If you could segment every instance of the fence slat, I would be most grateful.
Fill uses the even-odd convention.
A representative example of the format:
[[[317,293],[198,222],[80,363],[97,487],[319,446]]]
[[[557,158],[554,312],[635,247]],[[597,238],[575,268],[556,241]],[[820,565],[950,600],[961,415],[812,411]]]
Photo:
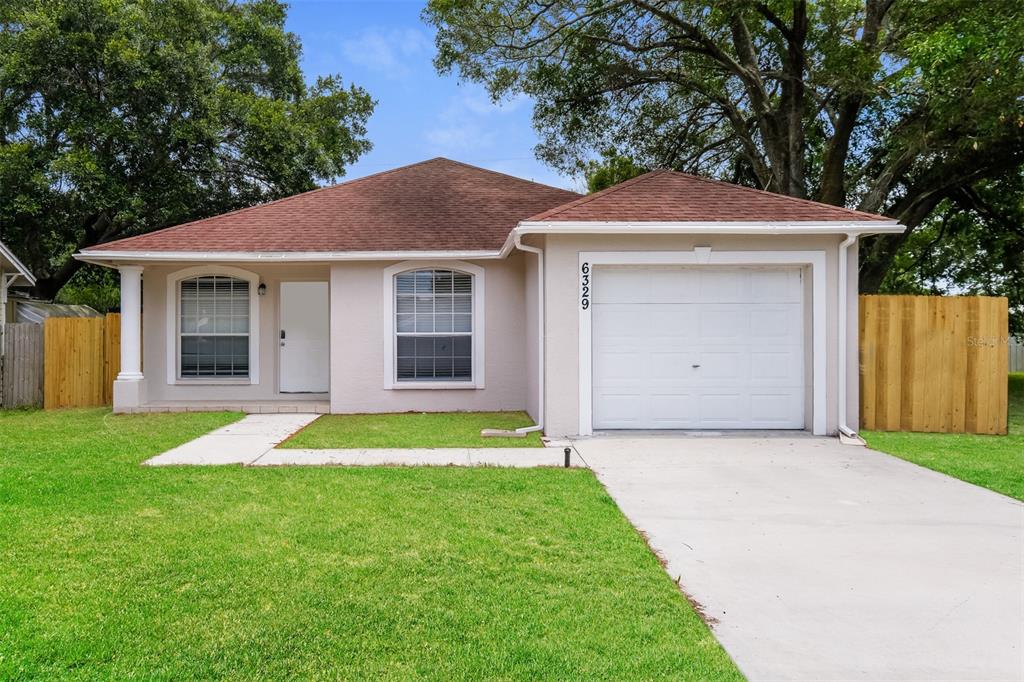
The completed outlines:
[[[861,422],[864,429],[1003,434],[1007,431],[1007,373],[1010,368],[1010,341],[1007,335],[1008,299],[993,297],[861,296],[861,302]]]
[[[7,408],[42,405],[43,385],[43,370],[42,357],[43,331],[41,325],[26,323],[7,323],[4,341],[5,348],[2,377],[0,381],[0,405]]]
[[[1009,343],[1008,372],[1024,372],[1024,339],[1011,337]]]
[[[112,402],[112,383],[119,369],[119,315],[111,314],[104,317],[78,318],[50,318],[45,321],[44,348],[44,406],[48,409],[70,407],[85,407],[107,405]]]

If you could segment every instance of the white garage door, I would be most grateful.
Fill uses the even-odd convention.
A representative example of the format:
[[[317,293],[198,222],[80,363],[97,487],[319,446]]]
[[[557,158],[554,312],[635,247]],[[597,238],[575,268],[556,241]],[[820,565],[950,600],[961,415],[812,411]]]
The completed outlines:
[[[596,268],[593,279],[593,426],[597,429],[804,429],[804,326],[802,274],[799,268],[625,266]]]

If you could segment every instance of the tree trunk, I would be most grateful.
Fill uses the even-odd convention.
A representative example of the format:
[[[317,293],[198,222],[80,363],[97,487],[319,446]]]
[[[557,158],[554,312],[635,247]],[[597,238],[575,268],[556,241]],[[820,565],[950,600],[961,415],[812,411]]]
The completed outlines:
[[[47,300],[53,300],[57,295],[63,286],[67,283],[82,266],[82,262],[71,257],[67,262],[51,275],[37,278],[36,283],[32,290],[33,296]]]

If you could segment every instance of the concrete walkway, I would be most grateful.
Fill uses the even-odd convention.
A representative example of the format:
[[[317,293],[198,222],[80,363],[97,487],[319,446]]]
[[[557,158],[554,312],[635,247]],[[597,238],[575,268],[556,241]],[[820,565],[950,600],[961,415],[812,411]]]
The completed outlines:
[[[320,415],[314,414],[250,414],[239,421],[211,432],[147,460],[144,464],[153,466],[172,465],[206,465],[247,464],[259,458],[291,435],[316,419]]]
[[[1024,680],[1024,503],[865,448],[841,445],[834,439],[801,437],[747,438],[651,438],[594,438],[574,444],[631,522],[648,536],[652,546],[666,560],[668,572],[704,607],[718,638],[749,679],[758,680]]]
[[[431,448],[409,449],[283,449],[274,447],[317,418],[318,414],[250,414],[238,422],[218,429],[148,460],[144,464],[152,466],[179,465],[213,465],[240,464],[250,466],[361,466],[384,465],[422,466],[490,466],[513,467],[564,466],[563,447],[529,448]],[[570,458],[570,466],[586,466],[574,451]]]
[[[397,465],[404,466],[490,466],[523,468],[544,466],[555,467],[564,466],[564,456],[562,448],[503,448],[364,449],[273,449],[249,464],[253,466],[299,466],[320,465],[365,466]],[[570,465],[576,467],[585,466],[579,457],[573,453],[570,458]]]

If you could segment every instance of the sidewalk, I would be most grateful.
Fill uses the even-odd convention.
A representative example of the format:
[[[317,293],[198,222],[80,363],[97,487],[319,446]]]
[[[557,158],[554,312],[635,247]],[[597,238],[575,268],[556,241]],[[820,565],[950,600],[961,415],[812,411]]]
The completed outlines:
[[[239,421],[211,432],[147,460],[143,464],[152,466],[175,465],[204,465],[247,464],[259,458],[287,438],[317,418],[317,414],[287,414],[250,414]]]
[[[564,467],[564,448],[546,447],[542,448],[477,448],[361,449],[274,449],[248,464],[252,466],[303,466],[316,465],[367,466],[394,465],[413,466],[464,466],[537,467],[545,466]],[[570,457],[570,466],[578,467],[586,465],[574,450]]]
[[[366,466],[392,465],[413,466],[488,466],[513,467],[564,466],[564,445],[541,448],[455,448],[377,449],[278,449],[277,445],[317,418],[318,414],[250,414],[238,422],[218,429],[143,462],[147,466],[240,464],[247,466]],[[570,466],[586,466],[576,451],[571,451]]]

